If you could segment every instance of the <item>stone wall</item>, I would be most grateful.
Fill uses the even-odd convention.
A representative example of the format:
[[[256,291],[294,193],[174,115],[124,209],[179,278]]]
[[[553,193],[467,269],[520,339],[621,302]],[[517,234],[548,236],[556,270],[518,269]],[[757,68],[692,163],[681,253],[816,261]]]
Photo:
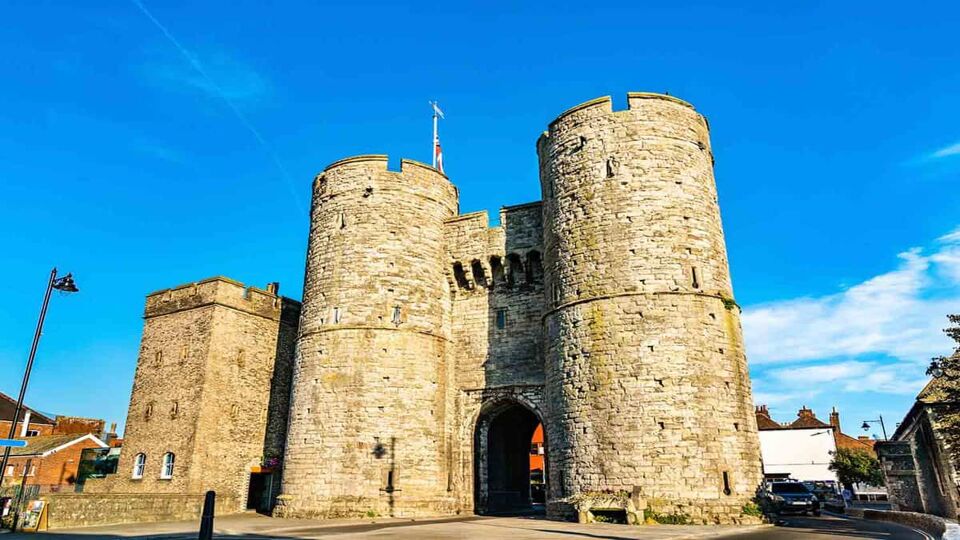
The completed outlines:
[[[300,328],[293,310],[277,295],[219,278],[151,294],[119,474],[92,487],[93,491],[184,494],[213,487],[243,503],[249,468],[284,451],[281,515],[298,517],[417,516],[480,510],[495,497],[490,463],[512,463],[537,420],[544,424],[550,515],[570,516],[576,502],[597,492],[624,492],[659,513],[681,513],[700,521],[735,521],[760,480],[759,447],[737,305],[733,298],[715,186],[707,122],[689,104],[666,95],[629,94],[629,110],[613,112],[609,98],[588,102],[561,115],[538,142],[543,201],[501,209],[499,226],[490,228],[486,213],[459,214],[457,190],[440,171],[405,159],[399,172],[388,170],[386,156],[360,156],[335,162],[315,178]],[[177,473],[171,481],[157,478],[162,452],[177,452]],[[146,452],[149,470],[142,480],[129,479],[135,453]],[[515,493],[517,477],[500,475],[501,493]],[[499,434],[514,438],[499,445]]]
[[[877,449],[887,482],[890,499],[895,510],[922,512],[953,519],[958,517],[958,502],[960,498],[956,470],[947,446],[940,433],[941,427],[937,419],[937,405],[917,400],[896,431],[893,440],[877,444]]]
[[[882,466],[884,474],[888,499],[893,509],[906,512],[923,512],[923,502],[920,495],[916,469],[909,441],[878,441],[874,447]]]
[[[128,415],[126,431],[117,473],[86,487],[87,492],[175,494],[198,493],[213,489],[231,504],[244,504],[251,468],[261,465],[264,459],[282,457],[293,356],[293,339],[299,314],[299,303],[276,295],[276,284],[264,291],[224,278],[214,278],[151,294],[147,299],[144,330]],[[172,478],[161,478],[163,456],[169,452],[175,456]],[[142,478],[133,478],[134,461],[139,453],[147,457]]]
[[[452,294],[452,329],[457,395],[457,444],[451,457],[458,465],[456,481],[460,508],[473,510],[475,499],[485,500],[486,476],[482,455],[476,464],[475,434],[480,432],[481,408],[489,408],[505,401],[519,402],[540,414],[543,384],[542,327],[543,300],[542,241],[542,214],[540,202],[501,208],[499,226],[490,229],[486,212],[468,214],[446,221],[445,240],[448,261],[446,271]]]
[[[665,95],[628,94],[629,110],[614,112],[607,97],[571,109],[556,119],[538,143],[544,207],[545,285],[550,303],[545,316],[545,359],[551,468],[547,511],[559,515],[563,505],[585,493],[611,491],[637,492],[659,513],[683,513],[697,520],[726,522],[737,518],[761,480],[759,445],[737,307],[733,301],[713,171],[707,123],[689,104]]]
[[[47,502],[48,528],[54,529],[126,523],[165,521],[198,520],[198,527],[204,499],[204,494],[83,494],[64,493],[43,495],[42,499]],[[217,515],[227,514],[240,503],[235,500],[218,495],[216,507]]]
[[[361,156],[334,163],[315,179],[304,294],[283,485],[284,503],[277,511],[285,516],[334,517],[369,515],[405,516],[447,514],[455,511],[451,464],[448,459],[452,433],[451,371],[448,367],[450,336],[449,288],[444,272],[443,222],[458,213],[457,191],[447,178],[433,168],[412,161],[402,160],[400,173],[387,170],[387,156]]]

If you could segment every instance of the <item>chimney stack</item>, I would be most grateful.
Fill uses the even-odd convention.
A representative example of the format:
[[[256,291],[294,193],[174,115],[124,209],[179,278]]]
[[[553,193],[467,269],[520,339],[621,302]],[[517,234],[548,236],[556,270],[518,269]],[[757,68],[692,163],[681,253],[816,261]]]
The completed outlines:
[[[831,426],[835,427],[837,431],[840,431],[840,424],[839,413],[834,406],[830,414],[830,418],[829,422]]]

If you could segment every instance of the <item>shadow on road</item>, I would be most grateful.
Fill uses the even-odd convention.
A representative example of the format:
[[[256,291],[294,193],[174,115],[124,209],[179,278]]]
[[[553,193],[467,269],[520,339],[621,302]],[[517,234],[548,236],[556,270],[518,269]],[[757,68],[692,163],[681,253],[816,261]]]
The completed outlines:
[[[826,516],[818,518],[799,516],[783,516],[775,522],[776,528],[792,530],[802,534],[814,537],[861,538],[888,540],[907,538],[917,538],[914,532],[909,529],[888,523],[849,519],[824,515]]]

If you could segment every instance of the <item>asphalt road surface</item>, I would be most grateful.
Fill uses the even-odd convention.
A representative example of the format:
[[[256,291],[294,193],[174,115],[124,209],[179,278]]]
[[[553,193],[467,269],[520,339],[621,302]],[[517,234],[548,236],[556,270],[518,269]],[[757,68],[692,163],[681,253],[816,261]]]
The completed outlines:
[[[909,527],[885,522],[847,518],[825,514],[821,517],[783,516],[776,527],[763,529],[759,531],[728,537],[739,540],[800,540],[845,539],[916,540],[930,540],[932,537],[921,531]]]
[[[929,540],[929,536],[908,527],[882,522],[846,518],[825,514],[821,517],[785,516],[776,527],[698,526],[629,526],[597,523],[583,524],[548,521],[542,518],[465,516],[454,518],[420,520],[394,519],[360,522],[338,522],[303,520],[285,520],[252,515],[222,517],[217,520],[215,540],[322,540],[388,539],[405,540],[503,540],[681,540],[716,538],[735,540],[813,540],[830,539]],[[14,534],[0,536],[4,540],[193,540],[197,539],[196,522],[173,522],[169,523],[134,524],[59,530],[36,534]]]

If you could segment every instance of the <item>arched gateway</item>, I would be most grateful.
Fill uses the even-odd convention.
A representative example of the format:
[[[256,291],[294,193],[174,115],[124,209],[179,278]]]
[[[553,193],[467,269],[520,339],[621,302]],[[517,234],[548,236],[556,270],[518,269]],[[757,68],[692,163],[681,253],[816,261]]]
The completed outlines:
[[[538,505],[545,490],[542,480],[546,475],[544,470],[536,471],[531,465],[531,441],[541,422],[541,418],[533,409],[518,401],[509,399],[489,404],[482,409],[477,421],[474,433],[475,511],[481,514],[531,513],[543,508]],[[544,466],[546,460],[543,452]]]

